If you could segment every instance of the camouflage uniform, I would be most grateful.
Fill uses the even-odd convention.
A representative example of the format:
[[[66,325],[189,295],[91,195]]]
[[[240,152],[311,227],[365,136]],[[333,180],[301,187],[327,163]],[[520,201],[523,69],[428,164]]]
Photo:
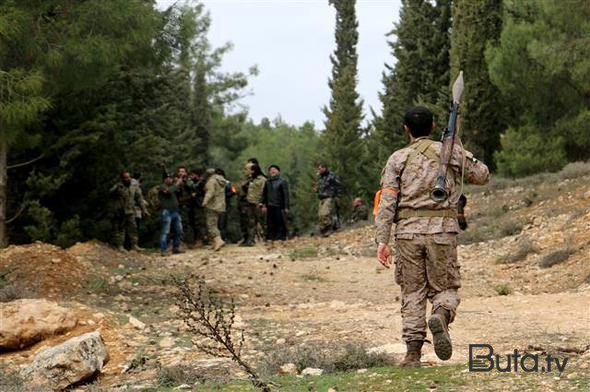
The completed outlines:
[[[226,211],[225,198],[225,189],[226,181],[222,176],[215,174],[209,174],[209,176],[205,185],[205,194],[202,205],[205,209],[205,212],[207,228],[210,239],[215,240],[213,239],[220,238],[220,232],[218,228],[219,215]]]
[[[362,221],[366,221],[368,218],[368,210],[367,206],[363,203],[364,204],[355,205],[352,213],[351,220],[354,223]]]
[[[109,190],[111,194],[115,199],[114,239],[116,247],[123,247],[126,233],[129,238],[131,247],[135,249],[138,245],[138,237],[136,221],[136,213],[138,208],[143,214],[147,213],[143,197],[138,183],[133,181],[127,186],[120,181]]]
[[[332,172],[328,171],[319,177],[318,182],[318,196],[320,200],[318,210],[319,227],[322,234],[326,234],[333,230],[337,230],[339,228],[338,205],[337,197],[342,191],[342,184],[336,175]]]
[[[245,179],[239,183],[237,188],[238,198],[238,209],[240,220],[240,227],[243,239],[243,242],[247,242],[249,235],[248,201],[247,200],[248,190],[250,183],[250,178],[249,173],[253,163],[247,163],[244,167],[244,172],[247,173]]]
[[[246,198],[247,203],[246,208],[248,220],[247,230],[248,236],[246,241],[255,241],[257,230],[261,221],[261,214],[259,208],[259,206],[262,201],[263,191],[265,186],[266,180],[265,176],[259,175],[258,177],[250,179],[250,181]]]
[[[433,313],[439,308],[446,309],[450,315],[449,323],[453,321],[460,301],[458,290],[460,286],[460,267],[457,260],[456,236],[459,231],[457,220],[457,205],[460,194],[461,173],[463,164],[465,180],[481,186],[489,181],[489,169],[460,146],[455,144],[447,176],[447,189],[450,196],[443,203],[436,203],[429,197],[436,179],[440,151],[442,144],[426,138],[418,138],[408,147],[396,151],[389,157],[381,177],[382,193],[376,220],[376,243],[389,244],[392,224],[396,222],[395,233],[395,280],[402,288],[402,336],[405,342],[423,341],[426,335],[426,320],[425,315],[427,298],[432,302]]]

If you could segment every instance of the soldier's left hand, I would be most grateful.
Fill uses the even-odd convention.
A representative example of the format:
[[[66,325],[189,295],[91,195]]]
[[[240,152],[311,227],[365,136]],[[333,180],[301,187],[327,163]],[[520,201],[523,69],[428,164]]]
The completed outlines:
[[[389,245],[385,244],[379,244],[377,252],[377,258],[380,263],[386,268],[390,268],[391,264],[391,249]]]

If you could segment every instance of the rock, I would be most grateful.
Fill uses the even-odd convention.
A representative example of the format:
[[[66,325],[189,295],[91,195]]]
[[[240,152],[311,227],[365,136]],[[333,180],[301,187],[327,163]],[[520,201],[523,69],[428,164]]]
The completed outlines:
[[[187,384],[183,384],[179,385],[179,386],[174,389],[176,390],[191,390],[192,388],[192,386]]]
[[[282,375],[297,375],[298,373],[297,367],[295,364],[291,363],[286,363],[280,367],[278,373]]]
[[[22,349],[40,341],[50,336],[63,333],[75,327],[78,321],[78,319],[72,311],[59,306],[54,302],[41,299],[21,299],[12,302],[0,304],[0,312],[2,315],[2,319],[0,323],[0,348],[5,349]]]
[[[146,327],[145,323],[144,323],[132,316],[129,316],[128,323],[134,327],[140,330],[142,330]]]
[[[73,384],[90,378],[101,372],[104,365],[108,360],[108,352],[99,332],[95,331],[71,339],[57,346],[43,350],[35,356],[32,363],[24,368],[21,372],[22,377],[35,387],[54,390],[62,390]]]
[[[306,376],[321,376],[323,373],[323,369],[313,368],[305,368],[301,373],[301,375]]]
[[[359,369],[355,372],[358,374],[362,374],[367,372],[369,370],[367,369]]]
[[[175,342],[175,339],[172,337],[166,337],[159,342],[159,346],[163,348],[168,348],[174,346]]]
[[[286,343],[286,339],[284,338],[280,338],[276,340],[276,344],[279,345],[284,345]]]
[[[331,387],[331,388],[328,389],[327,392],[338,392],[336,388]]]

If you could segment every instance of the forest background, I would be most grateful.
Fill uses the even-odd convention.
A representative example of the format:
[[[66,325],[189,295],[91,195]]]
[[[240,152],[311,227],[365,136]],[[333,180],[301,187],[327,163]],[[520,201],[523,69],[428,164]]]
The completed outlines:
[[[464,71],[466,82],[462,112],[462,137],[467,147],[490,166],[498,176],[513,177],[558,170],[570,162],[590,159],[590,3],[584,0],[403,0],[399,17],[387,37],[392,59],[383,69],[380,112],[363,113],[362,100],[358,93],[358,23],[354,0],[328,0],[336,11],[335,50],[329,54],[333,69],[328,81],[332,96],[324,109],[326,120],[318,129],[312,122],[296,127],[278,118],[252,122],[240,101],[256,71],[228,73],[220,71],[224,56],[232,46],[212,47],[207,37],[211,21],[204,5],[197,1],[180,2],[162,11],[152,0],[0,0],[0,244],[42,241],[65,246],[88,239],[110,240],[112,235],[109,190],[123,169],[143,173],[146,189],[161,181],[162,165],[172,172],[179,163],[191,168],[222,167],[231,181],[242,180],[245,160],[256,156],[263,165],[278,164],[292,188],[294,227],[299,234],[314,229],[316,197],[312,190],[317,162],[324,161],[339,174],[345,185],[344,206],[357,195],[369,202],[379,186],[380,172],[389,154],[407,143],[402,132],[402,114],[415,103],[430,106],[442,128],[447,118],[450,85],[460,69]],[[141,234],[147,242],[157,230],[157,217],[152,217]],[[234,200],[231,230],[237,231]]]

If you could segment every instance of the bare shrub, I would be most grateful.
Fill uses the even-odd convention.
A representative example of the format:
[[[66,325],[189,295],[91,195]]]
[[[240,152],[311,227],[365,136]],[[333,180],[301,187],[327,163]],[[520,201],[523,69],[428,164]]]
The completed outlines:
[[[543,268],[548,268],[566,261],[568,260],[573,251],[570,247],[566,246],[566,247],[556,250],[544,256],[539,263],[539,266]]]
[[[573,162],[566,165],[558,174],[560,179],[574,179],[590,175],[590,162]]]
[[[525,236],[519,240],[517,244],[517,248],[515,251],[502,256],[497,260],[497,263],[504,264],[510,264],[518,262],[524,260],[529,254],[534,253],[538,253],[539,250],[530,239],[528,236]]]
[[[25,299],[36,298],[37,294],[34,290],[29,287],[20,286],[15,284],[8,284],[0,288],[0,303],[9,302],[20,299]]]
[[[217,358],[230,358],[235,362],[247,373],[252,384],[263,391],[270,392],[270,386],[262,380],[250,365],[242,358],[242,349],[245,340],[243,330],[239,331],[234,330],[236,311],[233,299],[228,303],[222,299],[219,295],[207,287],[203,278],[191,275],[188,279],[173,277],[178,293],[176,302],[180,309],[181,318],[197,339],[192,342],[200,351]]]
[[[180,366],[166,367],[159,367],[157,374],[158,386],[165,387],[172,387],[183,384],[193,385],[197,383],[203,383],[205,380],[200,371],[185,365]]]

